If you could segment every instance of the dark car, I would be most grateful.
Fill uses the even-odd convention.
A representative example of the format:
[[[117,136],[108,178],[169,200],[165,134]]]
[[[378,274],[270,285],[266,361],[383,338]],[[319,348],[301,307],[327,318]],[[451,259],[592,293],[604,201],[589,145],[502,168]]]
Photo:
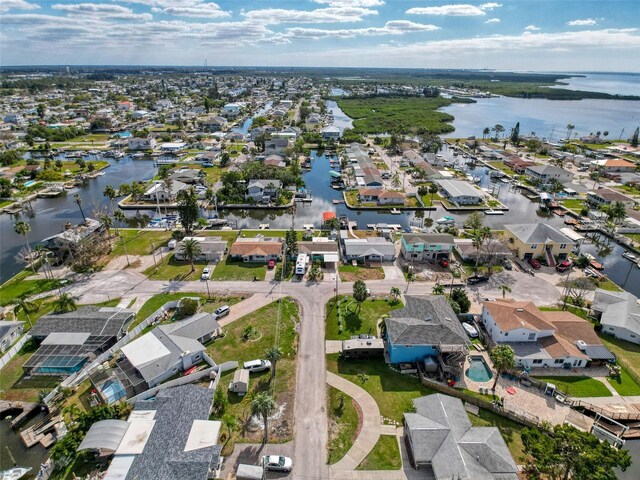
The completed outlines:
[[[475,285],[484,283],[488,282],[489,278],[484,276],[473,276],[468,278],[467,283],[469,285]]]
[[[568,260],[566,260],[556,265],[556,270],[559,272],[564,272],[568,270],[572,267],[572,262]]]
[[[275,266],[275,261],[271,259],[271,260],[268,261],[267,266],[269,269],[273,269]]]
[[[537,260],[533,258],[529,258],[531,259],[528,259],[528,263],[530,264],[532,268],[536,269],[540,269],[541,267],[541,263]]]
[[[503,265],[504,269],[509,270],[509,271],[513,269],[513,265],[509,259],[504,259]]]
[[[443,268],[447,268],[449,265],[449,261],[446,259],[443,259],[439,260],[439,265]]]

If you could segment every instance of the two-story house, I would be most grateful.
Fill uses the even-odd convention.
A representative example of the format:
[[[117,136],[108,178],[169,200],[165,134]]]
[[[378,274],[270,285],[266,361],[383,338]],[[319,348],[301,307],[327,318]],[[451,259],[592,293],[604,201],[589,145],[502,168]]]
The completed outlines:
[[[255,180],[250,180],[247,186],[247,190],[246,197],[252,199],[257,202],[268,202],[276,198],[278,192],[282,187],[282,181],[275,179],[253,179]]]
[[[552,165],[535,165],[525,168],[525,175],[532,180],[537,181],[543,184],[547,184],[554,180],[556,180],[562,184],[571,182],[573,175],[571,172]]]
[[[241,112],[242,107],[240,104],[236,103],[229,103],[223,106],[222,115],[223,116],[227,118],[234,118],[238,116]]]
[[[532,301],[515,301],[510,298],[483,302],[481,323],[493,342],[497,344],[509,344],[515,352],[517,364],[528,368],[535,367],[571,368],[588,366],[593,362],[603,362],[615,360],[615,357],[602,343],[589,322],[567,311],[541,311]]]
[[[449,234],[440,234],[436,233],[430,234],[422,234],[408,233],[402,235],[401,246],[401,254],[406,261],[411,262],[423,262],[429,260],[433,260],[448,259],[454,246],[454,237]]]
[[[504,237],[510,247],[518,258],[523,260],[527,260],[531,258],[541,257],[545,258],[549,266],[556,266],[556,260],[565,260],[568,256],[574,246],[575,242],[556,228],[548,224],[542,223],[534,223],[532,224],[510,224],[504,226]]]
[[[156,146],[156,142],[155,138],[151,137],[142,138],[140,137],[133,137],[128,140],[128,146],[129,150],[151,150]]]
[[[636,202],[633,198],[613,190],[605,187],[602,187],[587,193],[587,197],[586,199],[590,206],[600,209],[604,206],[608,206],[620,202],[624,204],[626,208],[631,209],[635,206]]]

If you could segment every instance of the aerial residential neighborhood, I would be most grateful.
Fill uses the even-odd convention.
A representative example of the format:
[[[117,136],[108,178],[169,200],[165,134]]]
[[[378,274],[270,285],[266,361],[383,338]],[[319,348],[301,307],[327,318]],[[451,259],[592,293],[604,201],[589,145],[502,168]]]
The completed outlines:
[[[80,4],[10,1],[0,7],[3,30],[0,94],[0,478],[51,480],[266,480],[270,479],[397,480],[627,480],[640,478],[640,158],[638,111],[640,87],[636,73],[638,39],[629,2],[587,2],[570,9],[562,2],[514,2],[451,5],[393,0],[319,0],[236,4],[226,1],[126,2]]]

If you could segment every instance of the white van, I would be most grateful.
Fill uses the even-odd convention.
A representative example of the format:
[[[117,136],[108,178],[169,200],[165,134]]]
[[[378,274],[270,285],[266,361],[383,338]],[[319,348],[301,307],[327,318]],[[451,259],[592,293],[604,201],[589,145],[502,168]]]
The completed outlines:
[[[251,361],[244,362],[243,368],[247,370],[251,373],[264,371],[271,369],[271,361],[267,360],[256,359]]]
[[[215,310],[213,314],[216,319],[222,318],[230,313],[230,308],[228,305],[224,305]]]

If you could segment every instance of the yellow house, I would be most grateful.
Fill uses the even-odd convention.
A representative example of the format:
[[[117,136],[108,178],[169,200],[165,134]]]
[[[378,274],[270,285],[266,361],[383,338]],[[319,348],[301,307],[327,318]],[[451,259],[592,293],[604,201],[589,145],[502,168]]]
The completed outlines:
[[[526,260],[530,258],[543,257],[549,266],[555,266],[557,260],[566,260],[574,245],[574,241],[569,238],[556,228],[550,225],[542,223],[534,223],[532,224],[517,224],[505,225],[504,236],[510,247],[519,259]]]

